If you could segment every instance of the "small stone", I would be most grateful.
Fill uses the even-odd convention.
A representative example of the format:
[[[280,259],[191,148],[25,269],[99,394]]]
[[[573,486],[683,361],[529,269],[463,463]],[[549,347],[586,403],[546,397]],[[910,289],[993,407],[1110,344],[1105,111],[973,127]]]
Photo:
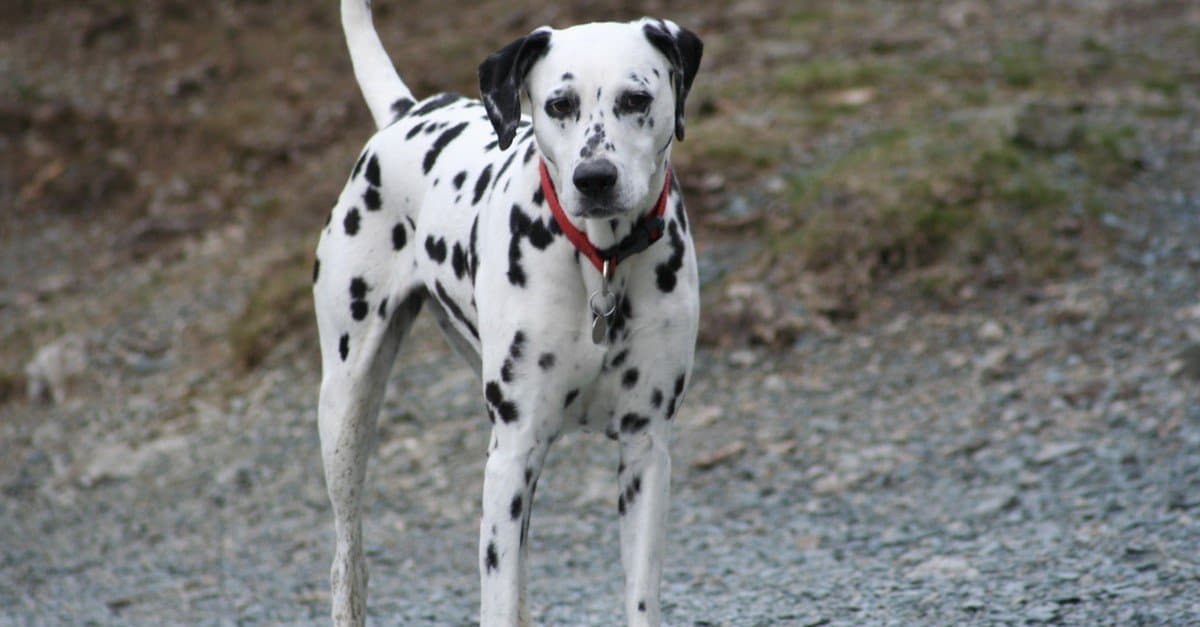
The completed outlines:
[[[1049,604],[1047,603],[1034,606],[1028,609],[1025,614],[1026,620],[1032,622],[1040,622],[1044,623],[1053,621],[1057,619],[1059,614],[1059,607],[1055,604]]]
[[[835,92],[829,95],[827,99],[828,103],[832,105],[855,108],[860,107],[874,100],[876,93],[875,89],[868,87],[858,87]]]
[[[744,368],[752,366],[759,361],[759,356],[755,351],[747,349],[732,352],[729,356],[729,361],[732,366]]]
[[[700,185],[702,189],[708,192],[713,192],[721,190],[726,185],[726,179],[721,173],[713,172],[703,177],[700,182]]]
[[[92,451],[89,456],[89,462],[80,474],[79,481],[83,487],[92,487],[104,481],[118,481],[132,478],[140,473],[153,463],[175,457],[187,450],[191,443],[185,436],[168,436],[144,444],[135,449],[123,442],[118,442],[100,446]]]
[[[739,441],[734,441],[727,445],[705,454],[696,457],[692,462],[692,467],[698,470],[708,470],[735,457],[744,451],[746,445]]]
[[[982,381],[993,381],[1004,377],[1008,372],[1008,362],[1011,355],[1010,351],[1006,348],[1002,347],[997,347],[988,350],[981,358],[978,363],[978,368],[979,376]]]
[[[1005,335],[1005,330],[999,323],[993,320],[989,320],[979,327],[978,334],[980,339],[989,342],[997,342],[1004,339]]]
[[[957,556],[934,556],[919,564],[906,573],[906,578],[913,581],[935,579],[972,580],[978,578],[980,573],[964,558]]]
[[[62,404],[66,399],[71,383],[86,371],[87,361],[86,349],[83,339],[74,335],[66,335],[43,347],[36,352],[33,358],[25,367],[27,395],[31,401],[49,400],[56,404]]]
[[[1080,451],[1085,448],[1083,444],[1076,442],[1055,442],[1044,445],[1032,458],[1033,462],[1039,465],[1050,463],[1062,457],[1068,456]]]
[[[1008,486],[1004,486],[997,489],[980,500],[972,511],[977,516],[984,517],[992,515],[1016,506],[1019,502],[1018,494],[1016,490]]]

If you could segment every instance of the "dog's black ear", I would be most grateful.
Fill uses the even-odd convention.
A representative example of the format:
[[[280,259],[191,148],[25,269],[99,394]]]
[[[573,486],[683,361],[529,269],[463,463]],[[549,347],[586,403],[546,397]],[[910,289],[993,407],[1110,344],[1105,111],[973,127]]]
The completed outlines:
[[[515,136],[520,116],[520,92],[527,74],[533,64],[545,54],[549,47],[551,32],[547,29],[540,29],[509,44],[500,50],[488,56],[479,67],[478,74],[481,94],[488,116],[496,131],[500,149],[507,149]]]
[[[675,94],[675,134],[678,139],[683,140],[685,123],[684,106],[687,95],[690,90],[699,67],[703,50],[703,43],[693,32],[662,20],[647,20],[642,28],[649,42],[667,58],[673,68],[671,78]]]

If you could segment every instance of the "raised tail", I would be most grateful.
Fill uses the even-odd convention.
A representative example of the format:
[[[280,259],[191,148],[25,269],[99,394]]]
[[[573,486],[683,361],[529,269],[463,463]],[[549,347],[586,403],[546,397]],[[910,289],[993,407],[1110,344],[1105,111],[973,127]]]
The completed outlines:
[[[356,79],[360,87],[377,128],[384,128],[415,102],[412,93],[400,78],[385,50],[374,27],[371,15],[370,0],[342,0],[341,5],[342,22]]]

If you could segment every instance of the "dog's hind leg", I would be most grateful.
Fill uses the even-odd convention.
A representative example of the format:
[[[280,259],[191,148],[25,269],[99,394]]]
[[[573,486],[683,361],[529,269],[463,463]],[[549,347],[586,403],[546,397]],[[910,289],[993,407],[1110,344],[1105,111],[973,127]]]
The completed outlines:
[[[386,380],[401,341],[420,309],[424,296],[419,292],[415,292],[398,304],[388,321],[371,328],[366,334],[355,338],[359,344],[344,352],[347,334],[327,339],[322,328],[322,341],[324,365],[318,412],[321,447],[326,484],[334,515],[335,531],[335,553],[331,568],[332,618],[336,625],[364,625],[367,588],[367,570],[363,549],[361,514],[363,487],[368,456],[374,447],[375,424],[386,386]]]
[[[361,515],[363,484],[368,457],[374,445],[375,423],[385,390],[387,377],[401,342],[422,306],[426,293],[408,270],[412,269],[411,222],[404,216],[409,207],[399,202],[381,202],[380,188],[389,184],[372,144],[357,163],[318,245],[313,288],[322,359],[322,378],[318,411],[319,430],[326,483],[334,515],[336,543],[331,575],[333,618],[337,625],[362,625],[365,620],[367,570],[363,554]]]

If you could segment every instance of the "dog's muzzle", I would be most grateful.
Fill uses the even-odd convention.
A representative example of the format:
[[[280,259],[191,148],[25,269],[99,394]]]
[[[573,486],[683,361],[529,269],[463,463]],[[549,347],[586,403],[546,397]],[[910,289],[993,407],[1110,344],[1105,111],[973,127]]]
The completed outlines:
[[[607,215],[618,212],[618,208],[613,207],[613,198],[618,178],[618,170],[612,162],[606,159],[599,159],[585,162],[576,167],[572,179],[576,188],[585,200],[585,213],[593,216],[602,214]]]

